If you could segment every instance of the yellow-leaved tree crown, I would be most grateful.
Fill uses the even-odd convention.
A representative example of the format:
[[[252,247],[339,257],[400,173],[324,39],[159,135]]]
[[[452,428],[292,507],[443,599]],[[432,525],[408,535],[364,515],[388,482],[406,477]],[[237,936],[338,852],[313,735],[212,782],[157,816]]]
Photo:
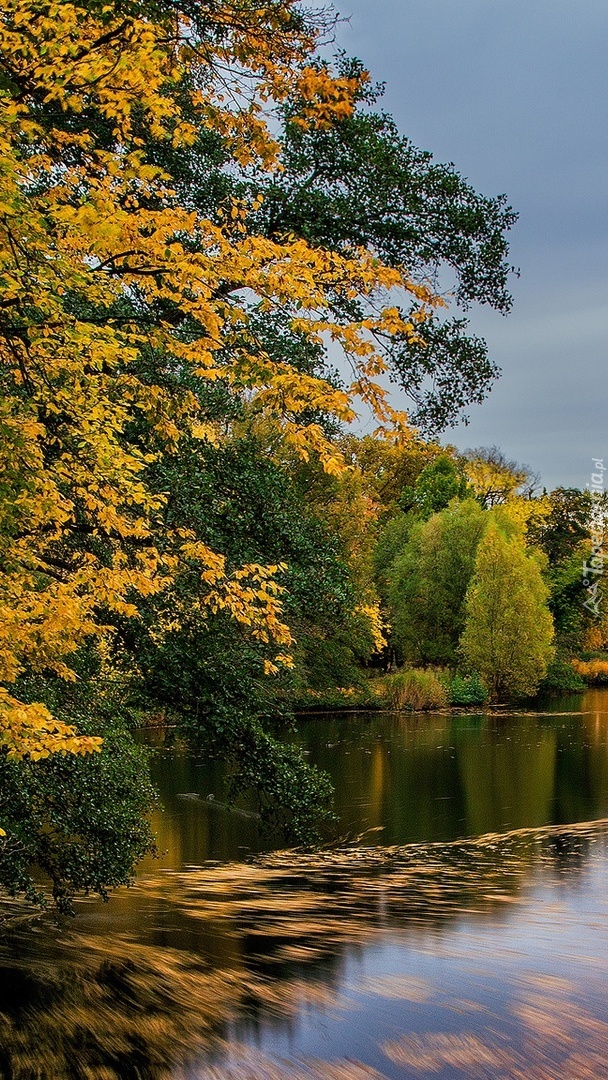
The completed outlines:
[[[331,252],[289,235],[273,240],[251,231],[248,206],[234,200],[213,218],[180,201],[163,169],[148,160],[149,140],[188,147],[202,128],[217,133],[239,167],[280,168],[280,150],[268,124],[273,108],[290,96],[302,103],[294,123],[326,125],[351,113],[358,80],[334,77],[313,58],[323,19],[316,24],[291,0],[228,0],[214,4],[6,0],[0,17],[0,362],[3,393],[0,414],[0,739],[14,757],[98,750],[100,739],[81,736],[52,718],[43,705],[20,702],[9,689],[22,673],[48,673],[73,679],[70,658],[86,639],[105,634],[112,615],[136,616],[136,597],[166,589],[184,564],[199,566],[202,603],[224,608],[278,646],[277,663],[287,663],[291,636],[281,617],[280,589],[273,580],[275,568],[248,566],[229,574],[223,558],[185,532],[157,536],[164,497],[149,490],[145,472],[156,455],[171,452],[183,432],[214,438],[193,393],[140,374],[143,355],[205,380],[222,379],[280,424],[283,439],[304,457],[318,453],[329,472],[342,465],[319,425],[305,421],[310,405],[345,422],[353,418],[353,398],[363,397],[383,425],[407,433],[406,418],[393,410],[378,379],[386,365],[374,342],[385,333],[416,339],[416,323],[403,320],[394,298],[401,289],[418,299],[420,319],[435,300],[426,287],[409,280],[405,268],[388,267],[367,249]],[[337,341],[352,364],[353,383],[345,389],[271,359],[247,327],[250,297],[265,310],[290,311],[292,328],[318,341]],[[366,317],[351,321],[336,313],[335,299],[363,298]],[[146,445],[127,435],[139,419],[153,435]],[[179,320],[188,321],[191,333],[176,331]]]

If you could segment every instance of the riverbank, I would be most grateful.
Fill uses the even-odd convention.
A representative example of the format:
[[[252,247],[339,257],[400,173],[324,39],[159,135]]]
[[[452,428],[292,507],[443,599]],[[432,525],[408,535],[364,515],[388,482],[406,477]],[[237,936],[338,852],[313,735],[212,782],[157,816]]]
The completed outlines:
[[[590,688],[606,686],[608,681],[608,662],[577,660],[555,663],[547,678],[541,682],[537,695],[510,701],[490,701],[487,690],[477,675],[464,676],[452,673],[446,669],[402,669],[389,673],[367,677],[355,686],[303,690],[294,700],[293,709],[297,716],[336,711],[456,712],[479,708],[482,712],[532,706],[564,694],[581,694]]]

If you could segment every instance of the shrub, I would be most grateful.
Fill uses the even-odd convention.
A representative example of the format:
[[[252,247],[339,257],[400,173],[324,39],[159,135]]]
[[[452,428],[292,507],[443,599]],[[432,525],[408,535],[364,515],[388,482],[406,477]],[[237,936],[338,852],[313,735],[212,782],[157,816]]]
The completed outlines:
[[[592,660],[586,661],[573,660],[572,665],[574,670],[587,684],[598,685],[604,685],[608,684],[608,659],[596,659]]]
[[[486,703],[488,696],[488,690],[477,672],[467,676],[455,675],[448,683],[446,688],[450,705],[458,706],[481,705]]]
[[[581,692],[585,690],[587,685],[581,673],[573,667],[572,662],[556,657],[549,665],[546,675],[539,686],[538,695],[573,692]]]
[[[390,708],[397,710],[418,710],[440,708],[448,705],[448,695],[445,688],[433,672],[414,669],[410,669],[386,677],[383,681],[382,687],[383,695]]]

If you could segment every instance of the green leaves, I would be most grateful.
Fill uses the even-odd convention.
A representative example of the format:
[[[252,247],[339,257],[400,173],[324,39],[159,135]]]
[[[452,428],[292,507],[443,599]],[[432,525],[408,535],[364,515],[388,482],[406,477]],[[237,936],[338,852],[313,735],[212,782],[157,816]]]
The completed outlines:
[[[414,662],[455,665],[458,657],[458,646],[465,622],[464,600],[474,567],[477,548],[488,524],[488,516],[475,500],[468,499],[460,503],[455,502],[426,521],[415,524],[404,548],[386,573],[389,583],[387,590],[395,641],[405,657]]]
[[[480,673],[494,700],[533,694],[544,677],[553,654],[553,622],[547,606],[549,591],[542,579],[538,561],[526,553],[518,538],[508,539],[491,523],[479,546],[473,576],[466,597],[467,621],[461,640],[461,650],[468,663]]]

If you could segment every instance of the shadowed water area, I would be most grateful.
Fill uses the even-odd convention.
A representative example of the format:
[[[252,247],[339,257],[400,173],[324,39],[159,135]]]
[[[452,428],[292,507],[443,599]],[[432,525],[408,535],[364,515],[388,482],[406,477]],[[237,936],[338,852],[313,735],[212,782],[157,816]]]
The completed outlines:
[[[300,740],[313,762],[330,771],[336,788],[337,842],[316,853],[274,851],[251,806],[228,809],[223,802],[222,774],[159,736],[154,768],[165,809],[156,822],[163,858],[143,864],[134,888],[119,890],[106,905],[90,899],[78,903],[78,919],[58,927],[45,915],[5,929],[0,947],[0,1075],[11,1080],[137,1080],[209,1080],[213,1078],[470,1077],[580,1080],[608,1076],[608,691],[592,691],[520,715],[330,715],[301,722]]]

